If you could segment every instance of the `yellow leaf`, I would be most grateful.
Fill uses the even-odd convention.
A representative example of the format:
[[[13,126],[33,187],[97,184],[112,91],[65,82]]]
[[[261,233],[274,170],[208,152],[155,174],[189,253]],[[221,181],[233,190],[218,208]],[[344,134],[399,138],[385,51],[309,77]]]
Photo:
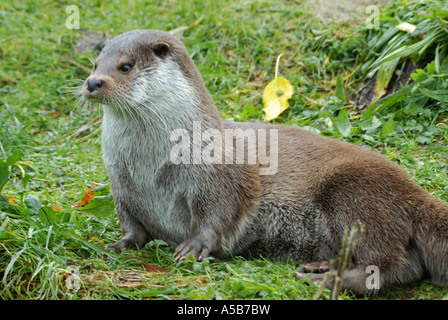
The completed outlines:
[[[62,207],[61,206],[57,204],[58,205],[51,205],[50,207],[55,211],[62,211]]]
[[[399,30],[404,31],[409,33],[413,33],[415,31],[416,27],[415,25],[405,22],[403,22],[396,26]]]
[[[290,82],[286,78],[279,76],[270,82],[266,87],[264,91],[263,98],[263,102],[264,106],[263,110],[265,113],[266,118],[269,122],[277,117],[289,107],[288,101],[291,97],[293,93],[293,88]]]

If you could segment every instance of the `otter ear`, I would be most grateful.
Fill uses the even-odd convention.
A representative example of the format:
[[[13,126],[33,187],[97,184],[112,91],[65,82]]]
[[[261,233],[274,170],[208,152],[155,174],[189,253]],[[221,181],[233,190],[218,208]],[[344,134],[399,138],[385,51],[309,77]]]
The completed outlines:
[[[159,42],[152,46],[152,48],[153,52],[158,56],[161,58],[163,58],[168,54],[170,50],[170,46],[168,43],[164,42]]]

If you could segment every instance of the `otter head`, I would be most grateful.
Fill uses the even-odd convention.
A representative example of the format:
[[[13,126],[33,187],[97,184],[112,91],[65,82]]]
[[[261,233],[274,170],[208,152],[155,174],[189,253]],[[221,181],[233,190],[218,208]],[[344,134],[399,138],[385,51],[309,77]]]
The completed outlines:
[[[93,71],[83,84],[82,94],[85,99],[98,102],[119,111],[123,114],[131,113],[143,116],[146,111],[155,110],[159,113],[166,111],[172,114],[178,112],[178,109],[190,105],[198,105],[201,94],[198,94],[197,89],[202,92],[206,90],[201,77],[183,44],[174,37],[167,33],[155,30],[134,30],[122,34],[108,40],[96,59]]]

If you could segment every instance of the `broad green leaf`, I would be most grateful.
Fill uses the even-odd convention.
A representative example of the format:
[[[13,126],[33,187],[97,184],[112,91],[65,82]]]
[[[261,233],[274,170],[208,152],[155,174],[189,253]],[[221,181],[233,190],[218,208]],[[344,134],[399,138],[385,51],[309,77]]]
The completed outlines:
[[[23,156],[23,152],[20,150],[17,149],[12,151],[12,155],[8,157],[7,161],[6,162],[7,165],[10,166],[14,165],[17,162],[21,160]]]
[[[342,136],[347,137],[349,136],[352,128],[349,118],[347,110],[341,110],[338,115],[338,116],[335,120],[334,124],[337,129]]]
[[[26,189],[30,180],[34,175],[34,173],[26,173],[24,177],[22,178],[22,182],[23,188],[25,188]]]
[[[433,62],[428,63],[426,66],[427,73],[428,75],[432,75],[434,74],[436,70],[435,61],[431,61]]]
[[[40,200],[37,196],[30,194],[28,194],[25,199],[25,204],[28,208],[31,211],[36,214],[39,214],[39,212],[42,206],[43,206]]]
[[[108,195],[110,192],[110,184],[106,184],[95,188],[90,191],[96,196],[101,196]]]
[[[55,215],[55,211],[50,207],[46,206],[42,206],[39,211],[38,213],[39,219],[40,217],[41,222],[48,226],[53,225],[57,226],[57,220]]]
[[[416,82],[422,82],[428,78],[428,76],[424,69],[418,69],[413,73],[411,74],[411,78]]]
[[[47,206],[42,206],[39,211],[39,217],[42,222],[47,225],[52,225],[57,226],[59,222],[60,223],[68,222],[70,218],[70,214],[69,212],[57,211],[53,210],[51,207]]]
[[[383,127],[380,134],[380,138],[384,138],[388,135],[392,133],[394,128],[394,120],[392,116]]]
[[[426,144],[430,143],[432,139],[430,138],[432,137],[428,137],[426,136],[421,135],[416,138],[416,141],[422,144]]]
[[[369,125],[368,131],[372,132],[373,131],[374,131],[382,125],[382,123],[380,119],[378,117],[374,116],[373,115],[371,122],[370,127]]]
[[[375,139],[371,136],[367,134],[363,134],[365,135],[361,135],[362,138],[367,141],[373,143],[375,143]]]
[[[97,217],[103,217],[109,215],[115,208],[115,207],[112,196],[111,195],[108,195],[104,196],[97,196],[92,199],[86,206],[79,208],[86,213],[91,214]]]

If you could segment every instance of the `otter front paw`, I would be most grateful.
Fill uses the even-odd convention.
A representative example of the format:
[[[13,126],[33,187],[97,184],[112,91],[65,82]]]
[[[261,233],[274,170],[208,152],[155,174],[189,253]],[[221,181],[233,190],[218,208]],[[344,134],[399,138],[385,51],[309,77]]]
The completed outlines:
[[[144,242],[130,238],[123,238],[119,241],[115,243],[105,245],[105,249],[108,250],[113,249],[117,254],[123,252],[124,252],[128,249],[136,250],[144,246],[145,242]]]
[[[209,241],[205,241],[197,237],[193,237],[186,240],[177,247],[175,251],[174,256],[176,260],[181,260],[185,259],[187,255],[191,253],[197,261],[202,261],[203,259],[208,257],[210,252]]]

